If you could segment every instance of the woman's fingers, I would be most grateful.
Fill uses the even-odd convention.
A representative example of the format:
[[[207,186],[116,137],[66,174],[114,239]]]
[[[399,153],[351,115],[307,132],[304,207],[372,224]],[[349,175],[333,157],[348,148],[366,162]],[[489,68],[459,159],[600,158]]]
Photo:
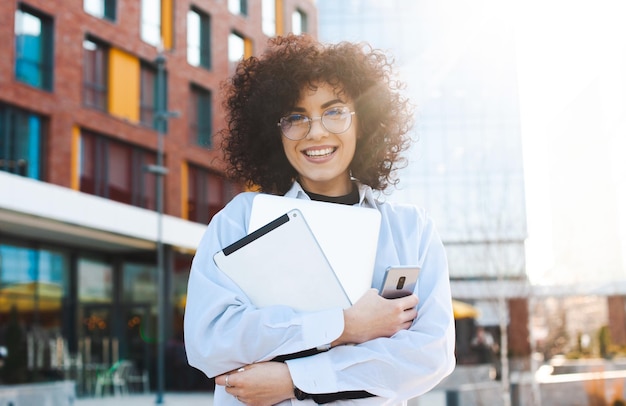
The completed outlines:
[[[249,364],[248,366],[239,368],[235,370],[229,372],[215,377],[215,382],[217,385],[224,386],[227,388],[231,388],[236,386],[236,382],[240,379],[236,374],[243,372],[247,369],[253,368]]]

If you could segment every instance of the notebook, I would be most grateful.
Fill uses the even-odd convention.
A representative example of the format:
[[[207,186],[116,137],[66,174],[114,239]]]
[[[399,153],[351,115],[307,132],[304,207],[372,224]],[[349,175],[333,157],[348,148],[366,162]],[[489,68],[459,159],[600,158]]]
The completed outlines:
[[[277,217],[295,208],[300,210],[345,290],[352,303],[356,302],[371,287],[379,235],[381,219],[380,212],[376,209],[300,199],[264,194],[259,194],[254,197],[248,232],[252,232]]]
[[[276,218],[252,233],[216,253],[214,259],[217,267],[233,280],[246,294],[253,304],[258,307],[277,305],[286,305],[301,311],[316,311],[335,307],[348,308],[351,303],[302,214],[299,210],[294,209]]]

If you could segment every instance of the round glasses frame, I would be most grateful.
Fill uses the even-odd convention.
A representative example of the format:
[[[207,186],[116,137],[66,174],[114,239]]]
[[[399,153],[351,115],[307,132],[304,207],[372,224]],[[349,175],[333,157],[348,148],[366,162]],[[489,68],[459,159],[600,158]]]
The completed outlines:
[[[322,127],[329,132],[335,134],[340,134],[345,132],[350,128],[352,121],[352,117],[357,112],[351,111],[346,107],[330,107],[323,112],[321,116],[317,117],[311,117],[298,113],[289,115],[281,118],[277,125],[281,130],[282,135],[291,140],[296,141],[303,139],[308,135],[311,129],[313,121],[320,120]]]

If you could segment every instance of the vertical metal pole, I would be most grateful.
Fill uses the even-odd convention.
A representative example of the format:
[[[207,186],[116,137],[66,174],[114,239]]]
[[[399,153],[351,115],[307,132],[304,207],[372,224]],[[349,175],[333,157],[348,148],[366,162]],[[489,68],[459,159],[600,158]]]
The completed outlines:
[[[508,310],[506,298],[505,298],[503,293],[500,293],[498,299],[499,315],[499,319],[501,334],[500,352],[501,372],[502,402],[502,406],[511,406],[510,377],[508,353],[508,329],[507,318]]]
[[[164,70],[165,62],[165,57],[162,49],[160,49],[156,60],[157,66],[157,74],[156,123],[158,134],[157,159],[157,168],[162,169],[159,171],[155,171],[156,179],[157,235],[157,262],[158,284],[158,308],[157,359],[157,393],[156,404],[163,404],[165,360],[165,330],[166,312],[165,305],[166,301],[164,255],[162,239],[163,203],[163,177],[165,173],[163,170],[163,156],[165,128],[165,124],[167,116],[165,102],[165,74]]]
[[[532,406],[541,406],[542,403],[541,398],[541,392],[539,384],[536,377],[536,373],[538,369],[537,348],[536,342],[537,338],[537,334],[534,327],[533,316],[535,313],[536,300],[534,291],[533,291],[532,286],[529,290],[528,302],[529,312],[529,326],[530,352],[531,350],[530,359],[531,387]]]

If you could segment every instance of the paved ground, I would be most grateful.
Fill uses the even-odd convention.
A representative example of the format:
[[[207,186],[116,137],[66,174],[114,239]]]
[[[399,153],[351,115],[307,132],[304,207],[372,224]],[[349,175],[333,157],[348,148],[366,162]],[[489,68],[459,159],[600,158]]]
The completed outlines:
[[[91,398],[77,399],[73,406],[156,406],[156,395],[150,394],[146,395],[110,396],[102,398]],[[167,406],[213,406],[213,398],[212,393],[166,393],[163,397],[163,401],[162,405]],[[442,399],[434,398],[427,395],[423,398],[423,403],[416,400],[409,401],[408,406],[417,406],[426,405],[430,406],[445,405],[445,392]]]
[[[150,394],[146,395],[110,396],[102,398],[91,398],[77,399],[73,406],[156,406],[156,395]],[[212,393],[166,393],[163,397],[163,401],[162,405],[167,406],[214,406]],[[437,406],[446,404],[445,396],[445,392],[438,392],[426,395],[419,401],[415,399],[408,402],[408,406]]]
[[[100,398],[82,398],[76,399],[74,406],[155,406],[157,398],[156,394],[138,395],[132,395],[124,396],[111,396]],[[164,393],[161,404],[167,406],[213,406],[213,398],[212,393]]]

